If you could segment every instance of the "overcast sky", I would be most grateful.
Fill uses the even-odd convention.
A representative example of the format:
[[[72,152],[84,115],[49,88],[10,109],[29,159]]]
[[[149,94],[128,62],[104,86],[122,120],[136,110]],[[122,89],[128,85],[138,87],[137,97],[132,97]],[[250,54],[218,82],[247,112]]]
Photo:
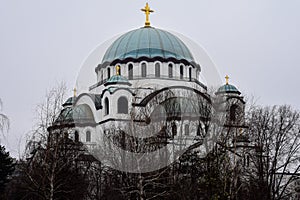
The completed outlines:
[[[43,101],[46,90],[63,80],[69,85],[71,95],[80,68],[84,60],[96,46],[119,33],[143,26],[145,16],[139,9],[145,6],[146,0],[54,0],[49,1],[33,0],[0,0],[0,97],[4,104],[4,113],[8,115],[11,121],[11,128],[5,143],[13,155],[17,155],[19,142],[24,143],[26,133],[31,129],[34,119],[34,111],[37,104]],[[159,28],[176,31],[192,39],[197,43],[204,47],[216,65],[222,78],[227,74],[231,77],[230,82],[237,86],[242,93],[256,98],[258,104],[266,105],[281,104],[290,104],[296,108],[300,108],[299,100],[300,48],[300,0],[294,0],[204,0],[149,0],[149,5],[155,12],[150,17],[152,25]]]

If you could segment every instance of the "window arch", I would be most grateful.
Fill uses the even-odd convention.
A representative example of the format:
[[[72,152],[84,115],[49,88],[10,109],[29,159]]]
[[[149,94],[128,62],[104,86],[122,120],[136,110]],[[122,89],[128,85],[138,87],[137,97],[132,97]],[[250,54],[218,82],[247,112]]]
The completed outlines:
[[[128,101],[126,97],[120,97],[118,100],[117,107],[118,105],[117,109],[118,113],[128,114]]]
[[[236,121],[237,111],[238,106],[234,104],[234,106],[233,104],[230,108],[230,117],[229,117],[231,121]]]
[[[128,79],[131,80],[133,79],[133,64],[130,63],[128,66]]]
[[[79,135],[78,131],[75,131],[74,134],[74,140],[75,142],[79,142]]]
[[[111,69],[109,67],[107,70],[107,78],[108,80],[111,76]]]
[[[169,78],[173,78],[173,64],[171,63],[169,64],[168,65],[168,74]]]
[[[86,131],[86,142],[91,142],[91,131],[87,130],[89,131]]]
[[[197,69],[196,72],[196,79],[199,80],[200,70]]]
[[[64,132],[64,139],[68,139],[68,132]]]
[[[190,66],[189,71],[189,81],[192,81],[192,68]]]
[[[104,101],[105,112],[104,110],[106,116],[107,115],[109,114],[109,101],[107,97],[106,97]]]
[[[142,63],[141,66],[142,74],[141,72],[142,77],[146,77],[147,73],[147,67],[146,63]]]
[[[173,137],[177,135],[177,127],[175,122],[172,123],[172,129],[171,127],[172,131],[172,135]]]
[[[156,63],[155,66],[155,77],[160,77],[160,63]]]
[[[116,70],[116,74],[121,75],[121,67],[118,63],[118,66],[117,64],[115,68]]]
[[[180,79],[183,79],[184,73],[183,65],[180,65]]]
[[[185,135],[188,136],[189,134],[189,125],[187,123],[184,127]]]

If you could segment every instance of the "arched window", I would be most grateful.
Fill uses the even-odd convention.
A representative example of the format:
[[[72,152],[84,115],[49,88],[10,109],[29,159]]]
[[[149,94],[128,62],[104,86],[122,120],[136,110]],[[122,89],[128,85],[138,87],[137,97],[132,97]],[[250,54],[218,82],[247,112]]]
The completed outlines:
[[[68,132],[64,132],[64,139],[67,140],[68,138]]]
[[[111,75],[111,71],[109,67],[107,70],[107,79],[109,79]]]
[[[170,63],[168,66],[168,74],[169,78],[173,78],[173,64]]]
[[[79,135],[78,131],[75,131],[74,136],[74,140],[75,142],[79,142]]]
[[[131,80],[133,79],[133,66],[134,65],[130,64],[128,66],[128,79]]]
[[[184,72],[183,65],[180,65],[180,79],[183,79]]]
[[[160,65],[161,64],[157,63],[155,65],[155,77],[160,77]]]
[[[197,136],[201,136],[201,125],[198,125],[197,130],[196,136],[197,134]]]
[[[232,105],[230,108],[230,120],[232,121],[236,121],[237,110],[238,106],[236,105]]]
[[[189,71],[189,81],[192,81],[192,68],[190,66]]]
[[[117,104],[118,108],[117,106],[118,113],[128,114],[128,101],[126,97],[120,97],[118,100],[118,106]]]
[[[109,113],[109,101],[107,97],[106,97],[104,101],[105,113],[105,115],[108,115]]]
[[[116,70],[116,74],[121,75],[121,66],[119,65],[117,65]]]
[[[175,122],[173,122],[172,125],[172,135],[173,137],[177,135],[177,127]]]
[[[187,135],[188,137],[189,133],[189,125],[187,123],[184,127],[185,135]]]
[[[91,142],[91,133],[88,129],[88,131],[86,131],[86,142]]]
[[[146,77],[147,73],[147,68],[146,63],[142,63],[141,67],[142,69],[142,75],[141,73],[142,77]]]

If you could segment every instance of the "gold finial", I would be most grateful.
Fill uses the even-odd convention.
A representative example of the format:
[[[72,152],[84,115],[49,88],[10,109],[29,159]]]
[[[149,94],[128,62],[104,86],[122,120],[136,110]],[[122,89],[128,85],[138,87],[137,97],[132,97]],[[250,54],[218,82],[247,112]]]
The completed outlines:
[[[144,13],[145,11],[146,16],[145,27],[150,27],[150,25],[149,16],[151,12],[155,12],[152,10],[151,10],[148,4],[147,2],[145,8],[141,9]]]
[[[227,74],[225,77],[226,81],[226,85],[230,84],[229,83],[229,76]]]
[[[118,64],[116,67],[116,75],[120,75],[120,66]]]
[[[74,96],[75,98],[77,94],[75,93],[77,93],[77,89],[75,87],[73,90]]]

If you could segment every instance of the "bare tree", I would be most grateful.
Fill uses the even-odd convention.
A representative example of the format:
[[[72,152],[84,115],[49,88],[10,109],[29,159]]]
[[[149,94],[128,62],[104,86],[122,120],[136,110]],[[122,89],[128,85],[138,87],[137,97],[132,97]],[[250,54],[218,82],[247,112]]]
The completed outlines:
[[[37,123],[26,146],[25,159],[19,166],[20,170],[19,191],[16,192],[23,195],[22,199],[71,199],[84,198],[87,187],[86,179],[80,168],[82,166],[77,166],[77,160],[84,149],[82,144],[74,141],[69,138],[69,134],[71,131],[69,127],[60,127],[53,129],[48,128],[54,124],[61,111],[63,102],[65,98],[66,87],[63,82],[52,89],[47,93],[45,102],[37,106]]]
[[[0,100],[0,132],[3,133],[8,130],[10,125],[9,120],[9,118],[3,113],[2,112],[3,107],[3,103],[1,99]]]
[[[257,107],[250,112],[248,117],[249,129],[249,135],[253,138],[251,139],[257,143],[258,153],[257,159],[254,160],[255,172],[253,179],[257,181],[258,187],[262,189],[261,193],[268,194],[267,199],[289,199],[292,194],[292,182],[299,176],[300,168],[300,162],[299,158],[300,154],[300,114],[289,106],[283,105],[285,106],[262,107]]]

